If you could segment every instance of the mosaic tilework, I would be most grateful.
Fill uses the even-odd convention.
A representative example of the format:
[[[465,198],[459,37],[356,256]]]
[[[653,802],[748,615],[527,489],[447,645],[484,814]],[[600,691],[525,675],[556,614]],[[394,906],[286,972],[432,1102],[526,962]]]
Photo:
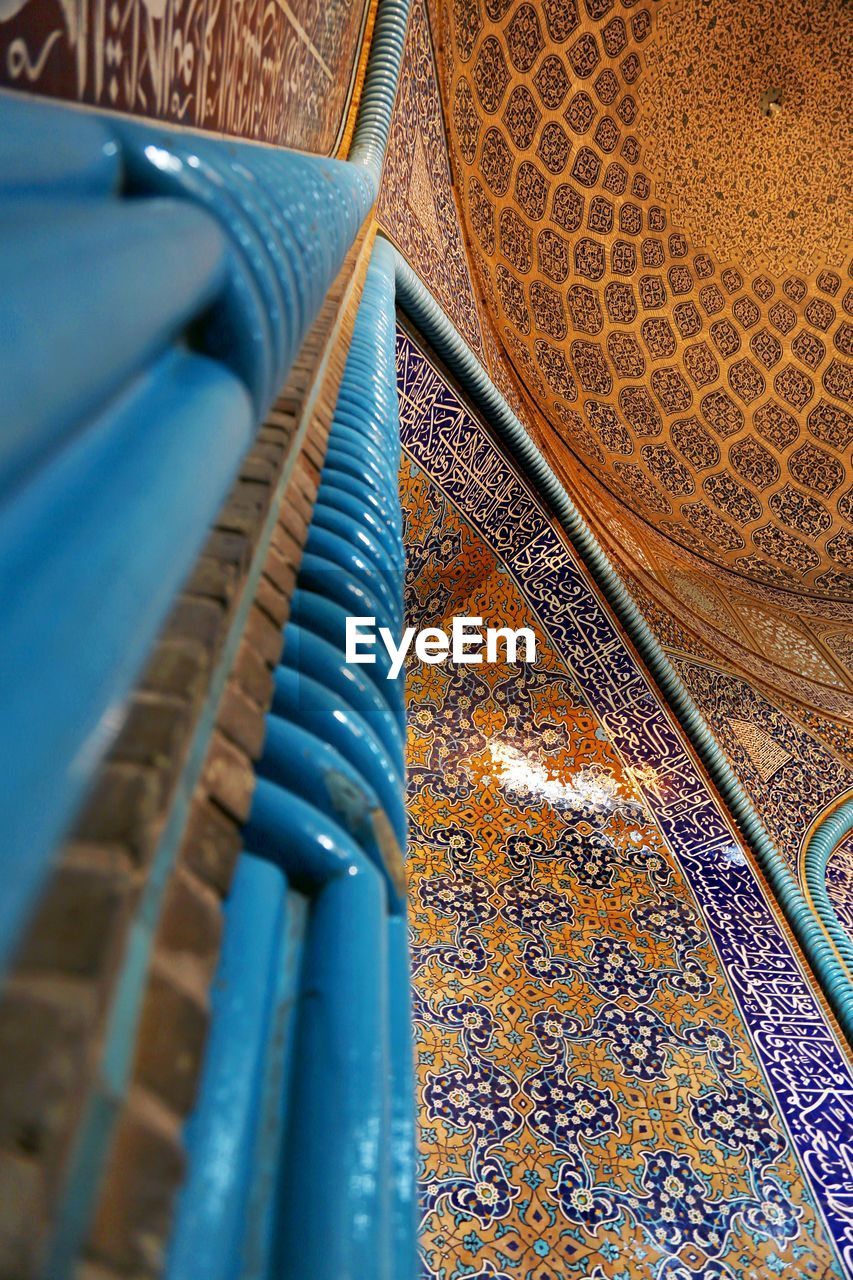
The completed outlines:
[[[853,741],[843,728],[850,725],[853,700],[850,693],[837,687],[820,686],[791,669],[793,664],[789,657],[787,666],[775,665],[769,654],[763,654],[758,647],[748,647],[751,638],[738,633],[737,623],[733,624],[729,636],[702,626],[702,617],[690,616],[689,609],[671,607],[672,596],[667,591],[650,589],[649,575],[639,576],[627,562],[624,554],[610,554],[636,601],[664,647],[670,650],[694,655],[712,662],[722,669],[743,677],[754,687],[779,703],[787,702],[804,724],[807,711],[815,708],[827,723],[831,715],[836,728],[836,750],[847,763],[853,763]],[[658,560],[655,566],[655,587],[660,587],[661,574],[664,570],[672,576],[662,580],[668,588],[680,570]],[[737,598],[727,593],[726,602]],[[780,631],[784,631],[784,622],[780,622]]]
[[[536,624],[542,641],[537,665],[526,669],[422,667],[410,672],[411,882],[423,1148],[424,1275],[447,1280],[469,1276],[553,1280],[562,1276],[688,1280],[840,1275],[853,1268],[853,1208],[845,1198],[853,1119],[853,1075],[773,909],[688,753],[570,551],[488,437],[408,339],[400,336],[398,360],[404,450],[410,623],[444,625],[452,613],[477,614],[513,626]],[[802,1166],[846,1262],[833,1264]]]
[[[820,740],[830,747],[843,762],[848,763],[851,759],[851,729],[849,724],[812,711],[786,698],[777,698],[778,705],[795,723],[799,723]]]
[[[826,638],[834,636],[845,642],[853,634],[850,625],[791,608],[791,596],[780,606],[781,593],[765,589],[763,599],[735,590],[729,574],[710,574],[684,553],[679,560],[668,554],[663,540],[638,527],[627,513],[604,504],[582,483],[588,517],[653,633],[666,651],[788,865],[802,883],[804,844],[811,826],[837,800],[853,790],[853,700],[850,693],[850,668],[837,659],[842,650],[829,647]],[[829,888],[831,900],[845,923],[853,912],[853,884],[839,870]],[[823,605],[841,617],[847,607],[837,602]]]
[[[540,440],[573,496],[577,499],[658,641],[664,647],[794,874],[801,875],[802,846],[809,827],[833,802],[853,788],[853,702],[848,668],[836,661],[831,673],[827,665],[837,655],[826,643],[826,634],[845,640],[851,635],[850,624],[842,621],[850,608],[839,601],[820,603],[826,617],[804,613],[802,600],[772,588],[759,588],[749,597],[733,589],[733,577],[720,570],[711,574],[700,559],[684,551],[674,558],[666,541],[603,493],[591,478],[582,475],[547,426]],[[775,646],[776,663],[769,657],[777,633],[786,634],[794,629],[810,645],[801,656],[796,648]],[[767,651],[762,650],[765,633],[752,634],[743,618],[747,611],[774,628]],[[823,686],[801,673],[816,669],[838,683]],[[840,883],[835,891],[837,900],[846,890]]]
[[[623,575],[641,583],[637,599],[649,616],[672,619],[663,626],[674,634],[688,632],[722,664],[739,671],[771,694],[792,697],[804,706],[850,721],[853,717],[853,667],[842,658],[846,644],[853,643],[853,607],[841,601],[820,601],[776,588],[747,583],[741,576],[710,567],[702,558],[684,549],[675,550],[669,541],[631,513],[591,477],[580,472],[566,448],[551,432],[546,438],[550,460],[578,501]],[[673,647],[693,651],[695,640],[672,640]],[[670,639],[659,632],[661,642],[670,645]]]
[[[0,84],[46,95],[321,154],[332,154],[344,127],[369,0],[293,0],[289,2],[210,0],[8,0],[0,5]]]
[[[400,87],[395,105],[376,218],[426,284],[472,349],[483,359],[483,338],[460,223],[452,186],[436,71],[424,0],[413,0],[404,55]]]
[[[826,871],[826,879],[828,895],[837,917],[849,936],[853,941],[853,834],[837,846],[829,860]]]
[[[840,137],[853,23],[844,4],[774,6],[771,0],[616,6],[611,0],[508,4],[497,0],[459,0],[450,7],[452,37],[444,42],[442,80],[456,182],[483,293],[508,358],[561,437],[612,493],[676,544],[753,581],[840,599],[853,599],[853,419],[850,414],[853,295],[849,276],[849,200],[840,179],[844,153]],[[762,117],[755,77],[770,76],[788,97],[779,117]],[[726,239],[716,247],[709,226]]]
[[[675,667],[700,707],[719,744],[723,747],[750,797],[793,872],[799,874],[799,853],[810,822],[853,785],[853,770],[847,769],[825,746],[793,722],[745,681],[726,672],[673,655]]]
[[[647,590],[646,581],[642,581],[611,554],[614,563],[619,567],[620,575],[656,637],[671,658],[694,657],[705,664],[716,667],[728,677],[741,682],[761,701],[770,703],[784,713],[790,723],[789,729],[796,734],[804,730],[825,743],[843,767],[839,779],[840,795],[853,780],[853,739],[850,719],[842,705],[844,698],[830,697],[828,710],[814,711],[807,703],[815,698],[815,686],[788,676],[783,685],[766,677],[779,675],[765,662],[764,671],[760,670],[760,655],[755,655],[755,662],[743,658],[738,662],[727,661],[727,655],[736,652],[734,646],[715,643],[707,634],[703,639],[696,628],[688,631],[678,618]],[[702,689],[693,686],[691,693],[702,708]],[[798,754],[807,759],[810,748],[807,741],[804,751]]]
[[[791,596],[780,606],[781,592],[764,591],[764,599],[734,590],[730,574],[710,574],[692,557],[672,558],[664,541],[638,525],[627,513],[601,501],[586,482],[572,486],[582,496],[588,518],[657,639],[666,650],[792,870],[800,875],[802,846],[809,827],[827,807],[853,787],[853,704],[849,671],[826,643],[826,634],[849,638],[852,628],[839,619],[847,607],[838,602],[822,606],[838,615],[838,622],[791,608]]]

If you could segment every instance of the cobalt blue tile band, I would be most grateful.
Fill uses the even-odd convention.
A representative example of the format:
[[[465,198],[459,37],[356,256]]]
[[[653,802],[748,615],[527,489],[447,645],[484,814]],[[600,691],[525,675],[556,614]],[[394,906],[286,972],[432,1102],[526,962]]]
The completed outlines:
[[[543,497],[626,630],[748,842],[849,1041],[853,1042],[853,984],[817,914],[813,911],[686,688],[602,548],[545,459],[473,353],[408,264],[388,241],[378,241],[373,255],[394,272],[397,303],[462,386],[528,480]]]

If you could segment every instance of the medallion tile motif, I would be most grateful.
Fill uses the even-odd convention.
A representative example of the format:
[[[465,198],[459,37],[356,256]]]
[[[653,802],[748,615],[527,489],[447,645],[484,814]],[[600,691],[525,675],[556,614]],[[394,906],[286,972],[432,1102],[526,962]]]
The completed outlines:
[[[601,1280],[748,1280],[841,1276],[853,1261],[853,1213],[844,1198],[853,1112],[852,1072],[781,923],[709,790],[575,558],[488,435],[403,333],[398,340],[409,624],[446,626],[454,614],[481,616],[491,625],[535,626],[539,640],[536,665],[513,667],[412,666],[409,672],[410,882],[421,1144],[423,1274],[431,1280],[556,1280],[565,1276]],[[847,1264],[833,1255],[826,1224]]]

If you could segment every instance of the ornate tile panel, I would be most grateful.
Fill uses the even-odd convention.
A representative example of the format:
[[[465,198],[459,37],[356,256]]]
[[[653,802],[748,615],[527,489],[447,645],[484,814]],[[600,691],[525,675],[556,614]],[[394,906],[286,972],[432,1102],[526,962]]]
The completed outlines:
[[[483,338],[452,184],[436,70],[424,0],[413,0],[404,54],[400,86],[394,110],[376,218],[432,292],[471,347],[483,360]]]
[[[421,1118],[424,1276],[436,1279],[551,1280],[568,1276],[615,1280],[756,1280],[848,1274],[853,1266],[853,1207],[846,1198],[853,1134],[853,1073],[784,926],[686,747],[569,547],[483,428],[403,333],[398,341],[410,623],[446,626],[453,614],[475,615],[506,626],[535,626],[540,642],[535,666],[413,666],[410,671],[411,892]],[[827,1230],[846,1261],[833,1260]]]
[[[827,864],[826,877],[828,895],[839,921],[853,941],[853,834],[835,848]]]
[[[342,131],[353,86],[369,0],[242,0],[16,0],[0,5],[0,84],[45,95],[317,153],[332,154]]]
[[[670,201],[678,218],[724,262],[739,261],[747,270],[764,269],[777,278],[785,275],[793,262],[804,273],[843,258],[843,243],[848,230],[837,193],[844,183],[844,149],[832,145],[844,118],[844,77],[837,74],[836,58],[849,48],[850,23],[842,7],[828,3],[815,10],[793,3],[781,22],[775,6],[754,0],[716,8],[717,23],[710,24],[706,10],[679,0],[659,7],[658,30],[647,47],[648,77],[641,87],[643,136],[647,141],[647,163],[658,178],[657,195]],[[720,156],[719,137],[731,139],[725,158]],[[691,173],[714,175],[718,181],[696,181]],[[700,74],[687,76],[683,69],[694,62]]]
[[[710,573],[686,553],[673,559],[662,538],[601,498],[588,484],[575,484],[586,514],[655,636],[666,650],[792,870],[799,872],[801,846],[809,827],[833,801],[853,788],[853,696],[850,673],[826,639],[849,640],[852,628],[842,620],[847,607],[837,602],[823,606],[835,612],[838,622],[791,608],[795,597],[772,591],[760,597],[735,592],[730,575]]]
[[[799,726],[746,681],[714,666],[701,664],[674,654],[673,662],[724,751],[730,759],[744,787],[795,875],[800,875],[800,848],[811,822],[853,785],[853,771],[845,767],[818,739]]]

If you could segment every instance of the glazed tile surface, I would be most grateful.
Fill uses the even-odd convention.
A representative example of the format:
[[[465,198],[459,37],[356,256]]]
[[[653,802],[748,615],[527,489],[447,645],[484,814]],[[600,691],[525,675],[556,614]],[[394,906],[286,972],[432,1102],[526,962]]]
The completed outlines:
[[[851,363],[850,203],[843,179],[845,76],[853,42],[849,5],[737,0],[613,4],[613,0],[546,0],[541,4],[456,0],[446,6],[448,32],[441,44],[441,83],[454,179],[483,300],[506,356],[564,448],[623,506],[666,537],[674,554],[683,549],[735,574],[743,587],[766,584],[809,596],[850,602],[853,592]],[[767,89],[784,99],[761,110]]]
[[[853,782],[853,773],[812,735],[794,723],[748,683],[713,666],[706,666],[674,655],[676,669],[698,702],[715,736],[732,761],[748,793],[793,873],[799,876],[802,845],[812,823],[839,797],[844,795]]]
[[[404,54],[404,71],[395,104],[377,211],[377,220],[437,299],[472,349],[483,358],[483,338],[452,182],[428,18],[423,0],[413,0]]]
[[[610,311],[603,303],[634,294],[627,274],[610,283],[574,279],[570,258],[559,261],[560,237],[546,227],[548,208],[571,196],[572,184],[543,173],[543,156],[525,158],[502,200],[467,166],[505,130],[515,146],[526,128],[540,138],[586,97],[592,137],[593,96],[648,54],[648,77],[676,81],[679,62],[651,57],[652,49],[679,43],[669,3],[656,40],[646,28],[646,15],[551,4],[538,13],[544,47],[520,53],[522,29],[536,39],[534,7],[461,1],[429,8],[440,78],[437,82],[423,7],[415,5],[380,203],[380,219],[456,325],[480,353],[479,333],[492,378],[580,506],[656,637],[665,649],[789,866],[798,874],[802,842],[813,821],[853,785],[851,605],[841,598],[793,592],[781,565],[764,559],[757,579],[709,563],[708,547],[693,535],[677,546],[657,518],[630,508],[650,492],[639,455],[653,461],[659,481],[697,496],[706,474],[716,496],[741,495],[744,479],[768,497],[769,510],[819,539],[829,518],[788,475],[782,456],[816,434],[817,416],[797,424],[789,408],[781,415],[765,406],[746,418],[682,416],[671,427],[679,462],[663,441],[664,417],[637,381],[665,352],[647,349],[642,342],[670,322]],[[810,292],[793,276],[768,294],[765,279],[752,282],[766,297],[731,297],[732,320],[675,298],[672,311],[684,339],[690,325],[709,326],[712,339],[733,333],[765,307],[770,326],[799,301],[807,316],[835,324],[853,294],[828,294],[836,274],[823,272]],[[518,337],[487,304],[479,305],[479,332],[470,320],[470,282],[454,265],[464,261],[447,159],[448,140],[473,274],[488,298],[517,269],[524,288],[541,303],[560,283],[572,313],[569,336],[555,346],[544,340],[544,319],[533,306],[534,328]],[[576,348],[589,360],[608,318],[627,328],[607,338],[619,404],[615,416],[603,401],[587,405],[594,418],[585,431],[575,403],[548,412],[548,385],[571,401],[576,391],[567,371]],[[610,45],[622,29],[638,46],[586,82],[591,91],[574,93],[577,69],[568,64],[596,33],[598,19]],[[616,192],[594,194],[580,190],[576,249],[587,248]],[[504,74],[515,75],[497,28],[512,29],[515,59],[534,58],[534,68],[481,120],[477,103],[500,95]],[[685,239],[674,225],[659,240],[647,235],[665,211],[651,202],[635,233],[645,256]],[[606,486],[606,452],[611,448],[621,455],[614,466],[630,478],[631,495],[613,495]],[[599,478],[580,464],[565,439],[574,432]],[[731,397],[704,389],[695,406],[728,405]],[[696,255],[667,278],[711,264],[707,254]],[[714,22],[724,0],[715,0],[709,15],[690,14],[689,23]],[[542,229],[528,240],[516,203]],[[750,292],[738,272],[725,270],[721,283]],[[625,219],[638,217],[641,203],[615,200]],[[750,14],[775,22],[772,5],[752,5]],[[719,292],[703,274],[700,294],[706,301]],[[731,465],[741,478],[732,485],[719,469]],[[839,881],[832,894],[836,905],[850,889]],[[793,352],[803,351],[804,337],[790,332]],[[564,21],[569,40],[561,44],[555,24]],[[625,159],[621,154],[607,170],[614,177]],[[420,177],[426,155],[432,189]],[[627,247],[621,234],[608,253]],[[628,425],[643,438],[632,446]],[[442,136],[442,105],[450,137]],[[552,274],[545,289],[536,273]]]
[[[826,871],[827,892],[838,919],[853,942],[853,833],[836,847],[829,860]]]
[[[398,339],[410,625],[447,627],[453,615],[480,616],[493,625],[536,627],[537,663],[527,666],[412,666],[409,671],[410,881],[421,1141],[423,1275],[432,1279],[558,1280],[564,1276],[614,1280],[751,1280],[848,1275],[853,1257],[853,1217],[847,1196],[853,1090],[850,1067],[773,908],[695,765],[570,551],[485,432],[406,336]]]
[[[0,85],[179,124],[322,154],[332,154],[342,131],[353,84],[369,0],[295,0],[268,4],[257,0],[49,0],[13,0],[0,4]]]

